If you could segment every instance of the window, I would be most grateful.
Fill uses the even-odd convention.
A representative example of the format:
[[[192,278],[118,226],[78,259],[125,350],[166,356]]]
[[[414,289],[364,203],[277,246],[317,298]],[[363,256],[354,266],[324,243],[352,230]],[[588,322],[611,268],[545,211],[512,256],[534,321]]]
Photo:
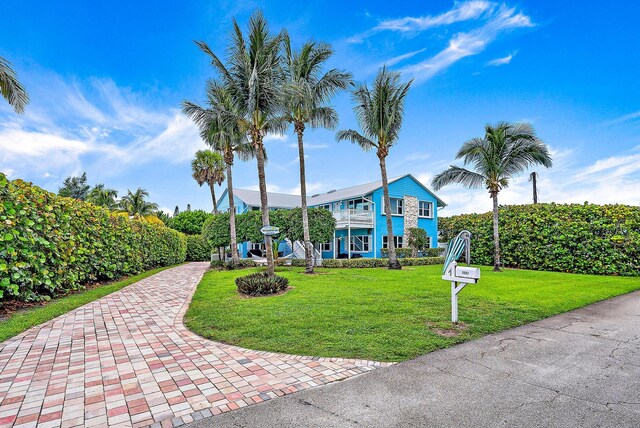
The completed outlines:
[[[327,242],[325,243],[320,243],[319,246],[319,251],[326,252],[331,251],[331,242]]]
[[[370,236],[365,235],[363,236],[351,236],[350,248],[351,252],[370,252]]]
[[[350,209],[369,210],[369,201],[367,201],[362,198],[358,198],[358,199],[349,200],[348,203],[348,208]]]
[[[399,198],[390,198],[391,212],[392,215],[403,215],[404,211],[404,200]]]
[[[331,204],[323,204],[325,205],[320,205],[318,208],[324,209],[330,211],[331,211]]]
[[[393,235],[394,241],[394,247],[397,248],[403,248],[403,236],[397,236]],[[388,236],[384,235],[386,236],[383,236],[382,248],[388,248]]]
[[[423,201],[419,201],[418,211],[418,215],[419,217],[432,218],[433,216],[433,205],[431,202]]]
[[[264,248],[264,243],[250,243],[250,249],[253,250],[263,250]]]

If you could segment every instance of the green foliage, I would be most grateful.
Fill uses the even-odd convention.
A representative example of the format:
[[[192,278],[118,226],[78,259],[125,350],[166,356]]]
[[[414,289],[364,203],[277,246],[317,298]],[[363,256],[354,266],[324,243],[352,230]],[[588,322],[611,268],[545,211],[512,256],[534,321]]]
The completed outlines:
[[[606,275],[622,275],[635,276],[640,275],[640,208],[622,205],[598,205],[586,204],[542,204],[500,207],[500,238],[502,261],[505,266],[527,269]],[[493,264],[492,213],[485,213],[439,218],[439,225],[442,241],[448,241],[464,228],[472,233],[471,257],[474,264]]]
[[[382,258],[378,259],[368,258],[359,258],[357,259],[325,259],[322,263],[322,267],[327,268],[359,268],[388,267],[389,259]],[[401,266],[421,266],[443,264],[445,260],[441,257],[423,257],[421,258],[403,258],[399,259]]]
[[[313,243],[331,242],[333,239],[333,235],[335,228],[335,219],[330,211],[320,208],[308,208],[308,215],[310,239]],[[293,241],[303,241],[302,211],[300,207],[294,209],[288,210],[288,219],[285,233],[288,238]]]
[[[429,238],[425,230],[421,228],[415,227],[417,228],[408,228],[408,243],[409,247],[413,250],[413,256],[415,257],[419,251],[422,251],[428,248],[429,244]]]
[[[63,186],[59,189],[58,194],[60,196],[69,197],[80,200],[85,200],[89,193],[90,185],[87,184],[87,178],[86,173],[81,174],[83,175],[77,177],[71,176],[64,179]]]
[[[202,234],[203,236],[209,244],[211,248],[225,247],[230,245],[230,226],[229,213],[221,213],[212,215],[206,219],[202,227]]]
[[[171,265],[185,261],[186,239],[183,234],[164,226],[144,221],[130,220],[125,217],[111,214],[109,210],[69,198],[59,197],[21,180],[10,181],[0,173],[0,264],[0,298],[34,301],[81,288],[85,283],[103,280],[112,280],[125,275],[135,274],[154,267]]]
[[[207,219],[214,215],[201,210],[195,210],[193,211],[184,211],[171,218],[168,222],[168,226],[183,233],[190,235],[202,234],[203,226]]]
[[[207,241],[202,235],[186,235],[186,261],[209,261],[211,258],[211,254],[212,250]]]
[[[443,249],[437,248],[426,248],[421,250],[416,257],[441,257],[443,253]],[[407,258],[414,257],[413,249],[409,248],[400,248],[396,249],[396,253],[397,257],[402,258]],[[382,257],[388,257],[388,249],[382,247],[381,252]]]
[[[261,296],[273,294],[283,291],[288,287],[289,279],[276,275],[269,275],[265,272],[259,272],[248,275],[238,277],[235,281],[238,291],[243,294],[253,296]]]

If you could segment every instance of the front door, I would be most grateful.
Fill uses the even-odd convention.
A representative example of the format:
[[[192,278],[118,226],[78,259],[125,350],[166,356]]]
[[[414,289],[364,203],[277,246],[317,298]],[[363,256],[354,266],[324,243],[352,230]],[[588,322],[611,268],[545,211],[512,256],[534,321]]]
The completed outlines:
[[[341,252],[340,245],[340,238],[335,237],[335,246],[336,252],[335,250],[336,258],[338,258]]]

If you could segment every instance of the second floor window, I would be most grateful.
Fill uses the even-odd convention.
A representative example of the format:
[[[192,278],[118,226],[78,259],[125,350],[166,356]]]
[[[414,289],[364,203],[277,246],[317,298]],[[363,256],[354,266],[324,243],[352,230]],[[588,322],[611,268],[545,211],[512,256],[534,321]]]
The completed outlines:
[[[433,216],[433,205],[431,202],[423,201],[419,201],[418,213],[419,217],[432,218]]]
[[[390,198],[391,212],[392,215],[403,215],[404,213],[404,200],[399,198]]]

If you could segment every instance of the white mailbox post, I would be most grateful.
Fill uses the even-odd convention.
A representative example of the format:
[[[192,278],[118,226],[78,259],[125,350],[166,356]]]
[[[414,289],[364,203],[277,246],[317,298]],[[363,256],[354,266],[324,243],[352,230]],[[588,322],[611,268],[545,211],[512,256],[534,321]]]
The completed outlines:
[[[480,277],[480,269],[471,267],[459,266],[456,260],[461,256],[463,251],[465,252],[467,264],[470,262],[470,240],[471,234],[467,231],[461,231],[449,244],[445,258],[445,264],[442,279],[451,282],[451,295],[452,323],[458,323],[458,294],[467,284],[479,282]]]

